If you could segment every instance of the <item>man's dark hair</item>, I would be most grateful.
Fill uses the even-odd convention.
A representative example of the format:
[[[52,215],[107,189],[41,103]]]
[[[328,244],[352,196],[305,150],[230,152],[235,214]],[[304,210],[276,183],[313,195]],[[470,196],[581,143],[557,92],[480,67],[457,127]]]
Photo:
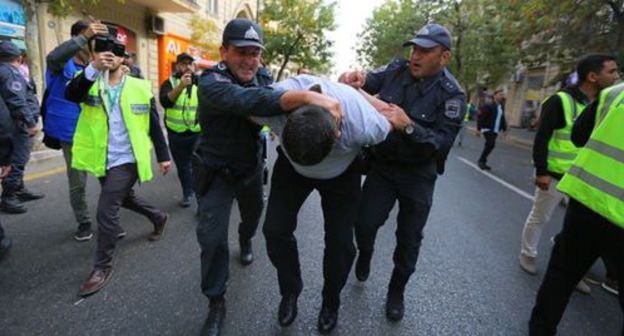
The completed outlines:
[[[89,25],[88,24],[87,22],[80,20],[76,22],[71,26],[70,34],[73,38],[74,37],[80,34],[85,30],[87,29]]]
[[[291,161],[304,166],[314,165],[322,161],[330,152],[334,144],[336,136],[336,123],[333,117],[327,109],[314,105],[305,105],[296,109],[289,114],[282,136],[282,144]]]
[[[498,89],[494,91],[493,96],[499,93],[505,91],[502,89]]]
[[[579,83],[587,80],[587,76],[592,72],[597,74],[601,72],[604,67],[604,63],[608,61],[616,61],[616,58],[614,56],[607,54],[589,54],[584,56],[579,60],[577,64],[576,69],[578,75]]]

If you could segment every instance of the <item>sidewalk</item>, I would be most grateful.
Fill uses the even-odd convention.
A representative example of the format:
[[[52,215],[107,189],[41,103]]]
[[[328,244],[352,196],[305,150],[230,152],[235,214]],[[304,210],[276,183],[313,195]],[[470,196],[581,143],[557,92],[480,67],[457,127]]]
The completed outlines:
[[[507,137],[500,138],[502,139],[500,140],[510,143],[528,147],[533,147],[533,140],[535,136],[535,132],[529,131],[526,129],[510,127],[508,130],[508,134]],[[469,121],[464,124],[467,130],[475,134],[477,133],[476,125],[476,121]]]

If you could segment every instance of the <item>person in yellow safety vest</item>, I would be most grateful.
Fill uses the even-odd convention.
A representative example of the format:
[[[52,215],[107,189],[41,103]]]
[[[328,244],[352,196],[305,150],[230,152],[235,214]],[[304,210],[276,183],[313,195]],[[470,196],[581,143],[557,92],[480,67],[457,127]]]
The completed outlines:
[[[572,129],[571,140],[577,146],[584,146],[558,185],[558,189],[570,197],[570,202],[564,219],[563,228],[557,239],[553,249],[546,274],[538,293],[529,324],[531,335],[554,335],[575,284],[581,279],[598,257],[614,261],[619,282],[624,281],[624,136],[624,84],[618,84],[602,91],[597,101],[588,106],[584,113],[579,116]],[[620,296],[619,302],[624,314],[624,297]],[[624,336],[624,327],[621,332]]]
[[[200,127],[197,117],[198,96],[196,79],[193,74],[193,57],[186,53],[178,54],[176,59],[175,70],[171,77],[162,83],[159,95],[160,104],[165,108],[164,118],[168,136],[169,146],[182,188],[182,198],[178,205],[184,208],[189,207],[194,197],[191,159],[199,138]]]
[[[89,172],[99,178],[101,189],[97,207],[98,234],[94,267],[89,277],[81,286],[78,294],[83,297],[93,294],[103,288],[110,281],[114,248],[117,240],[126,234],[119,224],[119,211],[121,206],[146,216],[154,226],[153,232],[149,235],[148,240],[155,241],[161,238],[168,218],[167,213],[156,208],[137,196],[133,190],[133,186],[137,181],[146,182],[152,179],[152,166],[151,149],[154,145],[160,170],[165,175],[172,166],[151,90],[151,82],[127,76],[121,68],[125,46],[115,39],[116,34],[111,33],[108,37],[108,43],[91,39],[89,46],[92,62],[69,83],[65,92],[65,99],[82,105],[73,139],[72,156],[72,168]]]
[[[570,167],[579,150],[571,141],[570,136],[574,120],[582,113],[585,106],[596,98],[600,90],[613,84],[619,78],[617,65],[613,56],[602,54],[591,54],[583,57],[578,63],[576,67],[579,83],[565,88],[546,99],[542,106],[539,126],[534,140],[533,151],[533,159],[535,167],[535,196],[533,206],[526,220],[522,234],[519,264],[523,270],[532,275],[537,274],[536,258],[538,245],[544,225],[548,223],[557,206],[564,198],[564,194],[557,191],[557,185],[564,174]],[[577,286],[578,291],[588,294],[592,290],[584,281],[580,281]]]

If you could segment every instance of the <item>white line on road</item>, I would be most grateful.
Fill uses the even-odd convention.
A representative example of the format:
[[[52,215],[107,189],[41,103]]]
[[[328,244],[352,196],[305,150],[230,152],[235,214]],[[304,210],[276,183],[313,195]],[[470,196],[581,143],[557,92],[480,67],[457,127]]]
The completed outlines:
[[[479,172],[502,185],[531,201],[534,201],[534,197],[526,192],[509,183],[490,173],[481,169],[474,163],[462,157],[458,156],[457,155],[457,159],[466,164],[472,167]]]
[[[82,303],[85,299],[83,298],[79,300],[72,305],[76,306]]]

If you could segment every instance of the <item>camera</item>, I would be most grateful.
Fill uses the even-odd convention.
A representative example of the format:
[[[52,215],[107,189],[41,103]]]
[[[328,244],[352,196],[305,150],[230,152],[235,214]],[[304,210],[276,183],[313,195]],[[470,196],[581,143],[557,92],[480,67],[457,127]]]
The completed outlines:
[[[109,34],[106,35],[98,34],[93,37],[95,41],[94,50],[96,52],[107,52],[109,51],[119,57],[123,57],[125,53],[125,46],[117,41],[116,37],[117,35],[117,29],[114,27],[108,26]]]

